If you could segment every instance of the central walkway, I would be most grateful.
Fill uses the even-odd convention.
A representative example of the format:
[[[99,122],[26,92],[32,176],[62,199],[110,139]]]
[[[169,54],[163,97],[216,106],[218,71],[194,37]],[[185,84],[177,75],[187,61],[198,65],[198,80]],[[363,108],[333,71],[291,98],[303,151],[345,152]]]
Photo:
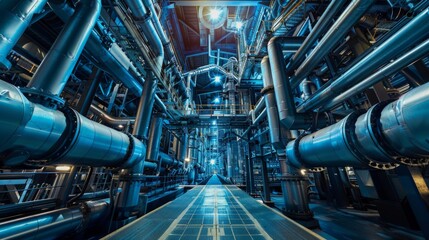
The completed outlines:
[[[218,177],[215,174],[208,182],[206,187],[198,195],[188,208],[183,211],[176,220],[163,235],[160,239],[252,239],[272,239],[252,216],[236,199],[226,187],[222,186]]]
[[[179,240],[190,239],[208,239],[212,240],[229,239],[235,240],[246,239],[322,239],[319,235],[299,225],[281,214],[258,202],[240,189],[235,186],[224,186],[216,175],[212,175],[206,186],[196,186],[191,190],[175,200],[152,212],[140,218],[128,225],[108,235],[103,239],[175,239]]]

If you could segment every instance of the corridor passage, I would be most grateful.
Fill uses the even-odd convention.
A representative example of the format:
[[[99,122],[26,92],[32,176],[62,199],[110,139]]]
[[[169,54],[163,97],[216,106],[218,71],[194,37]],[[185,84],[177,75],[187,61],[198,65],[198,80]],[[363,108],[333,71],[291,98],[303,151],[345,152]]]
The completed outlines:
[[[107,239],[210,239],[321,239],[321,237],[310,231],[298,225],[294,222],[253,199],[240,189],[234,186],[228,186],[222,185],[218,177],[214,174],[205,186],[197,186],[182,196],[159,209],[150,213],[121,229],[105,237]]]

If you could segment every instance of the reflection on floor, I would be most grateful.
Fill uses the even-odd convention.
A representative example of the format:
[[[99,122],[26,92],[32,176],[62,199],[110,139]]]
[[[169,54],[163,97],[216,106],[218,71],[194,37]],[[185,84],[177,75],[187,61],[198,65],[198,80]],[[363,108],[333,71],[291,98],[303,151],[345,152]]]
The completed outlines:
[[[215,174],[210,180],[206,186],[197,186],[182,196],[159,209],[146,215],[121,229],[105,237],[105,239],[233,239],[321,239],[321,237],[309,230],[299,225],[275,211],[259,203],[247,194],[235,186],[223,186]]]
[[[336,209],[328,205],[323,201],[317,201],[312,200],[310,207],[319,223],[322,232],[316,230],[316,232],[325,237],[324,232],[338,239],[350,239],[354,240],[369,239],[373,240],[392,239],[411,240],[424,239],[418,232],[409,230],[394,226],[385,224],[381,221],[377,212],[373,210],[367,212],[355,210],[350,208],[346,209]],[[282,209],[284,206],[283,201],[283,197],[274,196],[272,198],[277,208]]]

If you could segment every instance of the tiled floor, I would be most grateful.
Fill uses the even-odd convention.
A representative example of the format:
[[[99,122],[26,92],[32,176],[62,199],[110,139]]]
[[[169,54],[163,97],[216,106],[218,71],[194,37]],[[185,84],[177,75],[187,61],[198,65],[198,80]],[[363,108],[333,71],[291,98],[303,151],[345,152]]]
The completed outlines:
[[[235,186],[223,186],[215,174],[205,186],[197,186],[180,197],[158,209],[140,218],[128,225],[110,234],[102,239],[169,239],[167,240],[175,239],[179,240],[186,239],[206,239],[215,240],[228,239],[228,240],[251,239],[321,239],[321,237],[271,209],[259,203],[247,194]]]
[[[201,192],[190,206],[179,219],[178,224],[173,227],[163,235],[167,240],[178,239],[265,239],[270,239],[269,235],[264,231],[246,210],[242,208],[226,187],[219,185],[211,185],[219,182],[215,175],[209,182],[205,189]]]

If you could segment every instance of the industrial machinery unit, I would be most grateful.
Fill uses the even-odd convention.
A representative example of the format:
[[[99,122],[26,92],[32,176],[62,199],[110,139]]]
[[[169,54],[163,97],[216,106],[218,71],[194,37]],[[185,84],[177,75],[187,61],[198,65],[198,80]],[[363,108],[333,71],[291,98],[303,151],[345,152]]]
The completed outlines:
[[[331,205],[332,212],[351,208],[362,213],[373,212],[384,224],[429,240],[429,1],[425,0],[216,0],[0,0],[0,239],[97,239],[132,229],[136,220],[217,174],[221,182],[235,185],[268,206],[276,206],[284,215],[309,228],[318,228],[338,238],[347,237],[317,224],[318,214],[310,206],[309,201]],[[228,202],[249,215],[256,206],[235,188],[194,188],[183,198],[192,201],[182,214],[203,201],[201,196],[221,192]],[[270,239],[270,232],[262,229],[256,219],[249,217],[248,224],[258,229],[262,238]],[[216,239],[226,234],[223,229],[215,234],[208,228],[209,235]],[[290,228],[303,229],[294,222]]]

